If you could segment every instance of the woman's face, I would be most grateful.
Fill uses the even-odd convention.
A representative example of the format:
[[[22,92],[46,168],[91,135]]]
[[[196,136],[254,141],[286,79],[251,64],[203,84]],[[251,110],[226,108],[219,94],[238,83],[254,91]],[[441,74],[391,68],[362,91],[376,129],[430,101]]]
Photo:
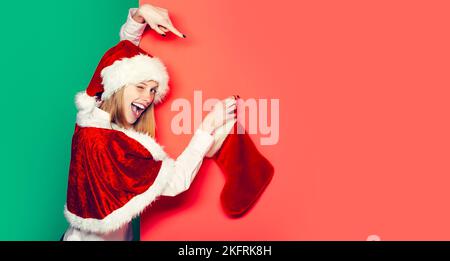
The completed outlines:
[[[146,82],[142,82],[135,85],[131,84],[124,87],[123,101],[122,108],[127,124],[131,125],[135,123],[146,109],[153,103],[158,85],[158,83],[154,81],[148,81]]]

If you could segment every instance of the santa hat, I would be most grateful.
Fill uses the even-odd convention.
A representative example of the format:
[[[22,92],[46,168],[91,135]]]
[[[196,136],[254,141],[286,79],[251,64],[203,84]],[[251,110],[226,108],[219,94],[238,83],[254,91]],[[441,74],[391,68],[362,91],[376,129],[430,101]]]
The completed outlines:
[[[127,40],[120,42],[106,52],[100,61],[88,86],[86,92],[90,96],[97,96],[102,101],[107,99],[127,84],[136,84],[140,82],[153,80],[157,82],[158,86],[154,102],[157,103],[161,102],[169,89],[168,84],[169,78],[165,65],[157,58],[153,57],[137,46]]]

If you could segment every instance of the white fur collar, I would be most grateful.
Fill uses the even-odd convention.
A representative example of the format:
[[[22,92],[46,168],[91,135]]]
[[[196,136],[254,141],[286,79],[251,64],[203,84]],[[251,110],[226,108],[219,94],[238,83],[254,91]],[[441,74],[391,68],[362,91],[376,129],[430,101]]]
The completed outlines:
[[[99,103],[96,101],[95,97],[90,96],[84,91],[77,93],[75,99],[75,103],[78,110],[76,123],[81,127],[93,127],[107,129],[111,129],[123,132],[125,134],[129,137],[137,141],[147,149],[152,155],[155,160],[161,161],[167,158],[167,155],[163,149],[163,147],[156,142],[153,138],[143,133],[138,132],[131,129],[126,129],[122,128],[115,124],[110,122],[110,117],[109,113],[102,110],[98,108]]]

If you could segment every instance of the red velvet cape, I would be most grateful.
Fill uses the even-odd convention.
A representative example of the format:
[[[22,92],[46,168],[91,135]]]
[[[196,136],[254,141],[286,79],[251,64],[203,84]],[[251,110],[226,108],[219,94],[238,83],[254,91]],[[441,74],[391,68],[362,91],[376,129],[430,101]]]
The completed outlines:
[[[81,127],[76,125],[72,141],[72,146],[68,185],[67,198],[65,213],[70,223],[76,227],[90,231],[104,233],[114,230],[128,222],[159,196],[167,181],[166,175],[158,175],[164,163],[155,159],[150,152],[139,142],[129,137],[125,133],[116,130],[90,127]]]

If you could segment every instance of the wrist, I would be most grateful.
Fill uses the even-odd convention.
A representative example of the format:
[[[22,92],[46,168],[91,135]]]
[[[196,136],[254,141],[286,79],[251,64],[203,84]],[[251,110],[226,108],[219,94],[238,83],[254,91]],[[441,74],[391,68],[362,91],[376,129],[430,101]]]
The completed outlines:
[[[132,19],[137,22],[143,24],[145,23],[145,19],[144,19],[142,15],[141,17],[140,11],[141,9],[140,8],[132,15]]]

